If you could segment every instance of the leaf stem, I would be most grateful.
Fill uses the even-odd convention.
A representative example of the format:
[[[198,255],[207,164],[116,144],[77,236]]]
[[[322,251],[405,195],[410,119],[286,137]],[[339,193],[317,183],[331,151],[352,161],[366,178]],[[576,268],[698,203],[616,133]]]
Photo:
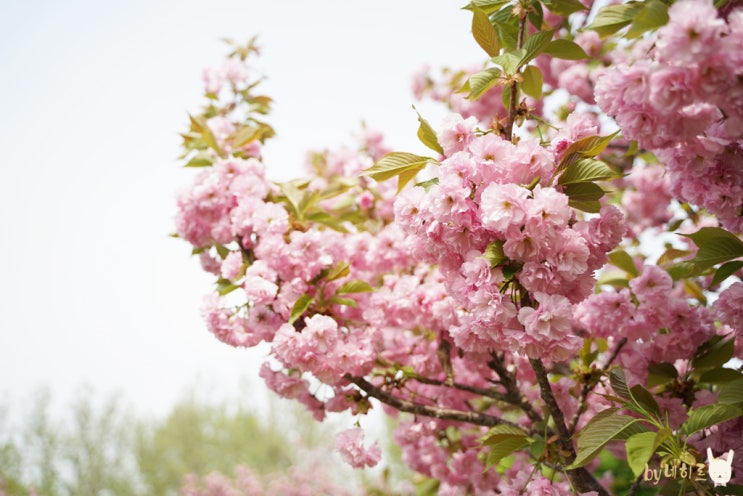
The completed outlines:
[[[516,119],[518,108],[519,86],[518,80],[514,79],[510,84],[510,90],[509,113],[507,122],[504,131],[505,137],[508,141],[512,141],[513,131],[513,127]],[[524,11],[520,17],[518,34],[517,39],[517,49],[521,49],[523,45],[527,20],[526,12]]]

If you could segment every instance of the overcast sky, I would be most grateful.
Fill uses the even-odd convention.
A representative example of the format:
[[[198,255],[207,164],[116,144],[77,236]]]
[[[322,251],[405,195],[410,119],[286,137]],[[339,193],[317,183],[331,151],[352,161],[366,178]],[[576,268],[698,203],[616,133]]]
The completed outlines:
[[[207,332],[198,314],[202,298],[212,286],[185,242],[167,237],[173,230],[175,192],[192,176],[178,165],[179,133],[185,129],[188,111],[201,105],[201,69],[220,62],[229,49],[219,39],[226,36],[242,41],[257,33],[264,53],[256,66],[269,78],[263,89],[276,100],[276,110],[269,120],[280,135],[264,150],[269,177],[282,180],[300,175],[305,151],[347,144],[363,118],[373,128],[384,130],[391,145],[402,150],[423,151],[415,137],[417,124],[410,87],[410,74],[422,64],[461,66],[482,60],[480,50],[469,36],[470,13],[459,9],[465,1],[444,0],[312,1],[95,1],[91,0],[43,1],[0,0],[0,302],[0,402],[23,402],[37,387],[49,386],[57,398],[68,398],[83,383],[100,392],[121,391],[143,411],[161,412],[198,379],[224,394],[236,391],[241,378],[256,370],[261,355],[221,345]],[[418,104],[435,125],[443,114]]]

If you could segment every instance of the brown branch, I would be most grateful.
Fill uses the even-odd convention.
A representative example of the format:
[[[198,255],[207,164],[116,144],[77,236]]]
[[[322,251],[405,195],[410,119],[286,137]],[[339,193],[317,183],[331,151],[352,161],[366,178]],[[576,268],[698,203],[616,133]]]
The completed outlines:
[[[400,398],[370,383],[363,378],[346,375],[345,379],[354,384],[362,390],[369,396],[375,398],[384,403],[400,411],[417,415],[425,416],[443,420],[447,420],[463,422],[476,425],[491,427],[501,424],[508,424],[516,427],[516,425],[501,418],[486,414],[468,411],[464,411],[427,405]]]
[[[519,388],[515,375],[509,372],[506,367],[501,356],[496,353],[492,353],[492,359],[488,364],[498,375],[501,383],[506,390],[506,401],[521,408],[530,420],[535,423],[539,423],[543,420],[540,414],[536,411],[531,403],[526,400]]]
[[[640,487],[640,484],[643,479],[643,475],[639,475],[635,480],[631,486],[627,494],[627,496],[635,496],[636,493]]]
[[[415,375],[409,378],[423,384],[447,387],[483,396],[504,402],[513,404],[519,407],[519,405],[510,400],[508,395],[493,390],[454,382],[449,384],[445,381],[429,378],[422,376]]]
[[[547,373],[541,359],[530,359],[530,362],[535,372],[541,395],[547,406],[554,422],[556,430],[559,436],[560,447],[568,453],[566,463],[569,464],[576,458],[576,452],[566,425],[564,415],[557,402],[549,382]],[[565,471],[573,486],[581,493],[593,491],[597,491],[600,496],[609,496],[609,493],[602,487],[591,473],[583,467]]]
[[[580,417],[586,410],[588,405],[587,400],[588,396],[599,382],[595,382],[591,384],[585,384],[582,389],[578,407],[570,422],[569,432],[574,433],[578,422],[579,422]],[[608,360],[600,370],[602,376],[608,369],[616,358],[627,341],[627,337],[623,337],[617,345],[614,351]]]

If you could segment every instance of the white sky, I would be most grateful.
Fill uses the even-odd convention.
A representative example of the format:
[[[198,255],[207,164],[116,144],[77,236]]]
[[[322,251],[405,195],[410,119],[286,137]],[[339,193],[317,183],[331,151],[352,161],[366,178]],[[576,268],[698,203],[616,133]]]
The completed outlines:
[[[0,0],[0,403],[19,403],[40,386],[49,386],[56,398],[67,398],[85,383],[99,392],[121,391],[143,411],[162,412],[198,379],[224,394],[237,391],[240,380],[257,368],[259,356],[220,344],[207,332],[199,316],[202,297],[211,289],[211,279],[202,273],[186,242],[166,237],[172,231],[176,189],[190,181],[191,174],[178,166],[179,132],[185,129],[188,111],[201,105],[201,69],[220,63],[228,48],[218,39],[227,36],[243,41],[257,33],[264,53],[257,65],[268,78],[263,90],[276,99],[276,111],[269,120],[280,134],[264,152],[270,177],[281,180],[299,175],[306,150],[347,144],[363,118],[371,128],[384,130],[390,144],[402,150],[423,151],[416,139],[417,119],[411,107],[410,76],[421,64],[461,66],[481,61],[481,52],[469,35],[470,12],[460,10],[465,0],[289,1],[187,1]],[[417,103],[418,108],[436,126],[444,113]]]

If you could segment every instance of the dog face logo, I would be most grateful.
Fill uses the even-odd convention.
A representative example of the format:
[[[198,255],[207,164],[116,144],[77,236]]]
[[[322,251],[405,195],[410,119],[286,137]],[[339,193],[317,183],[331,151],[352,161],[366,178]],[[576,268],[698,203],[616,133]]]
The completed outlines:
[[[733,450],[730,450],[727,455],[726,459],[721,457],[715,458],[712,453],[711,449],[707,447],[708,463],[708,473],[713,482],[715,487],[720,486],[724,486],[731,480],[732,472]]]

